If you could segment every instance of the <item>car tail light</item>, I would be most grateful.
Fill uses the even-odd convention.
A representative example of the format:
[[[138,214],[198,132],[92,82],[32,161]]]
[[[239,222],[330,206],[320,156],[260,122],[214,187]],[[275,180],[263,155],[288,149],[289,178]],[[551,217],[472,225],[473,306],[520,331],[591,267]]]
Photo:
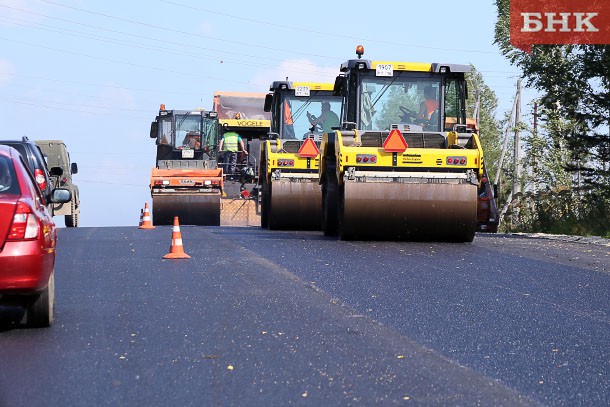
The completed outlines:
[[[47,185],[46,182],[43,171],[39,169],[35,169],[35,179],[41,191],[45,190]]]
[[[38,220],[29,206],[23,202],[19,201],[14,215],[7,240],[17,240],[34,239],[38,237],[40,229]]]

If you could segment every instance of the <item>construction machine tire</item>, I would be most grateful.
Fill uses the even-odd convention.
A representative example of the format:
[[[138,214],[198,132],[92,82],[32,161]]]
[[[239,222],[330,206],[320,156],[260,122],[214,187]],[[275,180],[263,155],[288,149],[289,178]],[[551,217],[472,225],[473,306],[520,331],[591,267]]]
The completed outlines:
[[[325,236],[337,236],[339,231],[339,224],[338,220],[339,212],[339,191],[338,180],[336,174],[336,165],[334,162],[325,164],[324,180],[322,187],[322,229]]]
[[[269,228],[269,216],[271,197],[270,199],[271,190],[270,192],[271,185],[267,181],[263,180],[261,188],[261,228]]]
[[[372,182],[345,182],[340,198],[340,210],[339,235],[342,240],[412,240],[435,241],[470,242],[474,239],[477,219],[477,187],[471,184]]]
[[[269,228],[269,213],[271,200],[270,195],[271,197],[271,186],[267,178],[267,160],[261,153],[259,177],[261,186],[261,228]]]
[[[174,216],[178,216],[181,225],[216,226],[220,226],[220,218],[221,198],[219,194],[196,194],[173,194],[153,195],[152,200],[152,220],[154,225],[173,225]]]
[[[270,201],[268,216],[268,227],[272,230],[320,230],[321,226],[321,208],[322,202],[320,185],[316,182],[293,182],[285,180],[273,182],[269,185]]]

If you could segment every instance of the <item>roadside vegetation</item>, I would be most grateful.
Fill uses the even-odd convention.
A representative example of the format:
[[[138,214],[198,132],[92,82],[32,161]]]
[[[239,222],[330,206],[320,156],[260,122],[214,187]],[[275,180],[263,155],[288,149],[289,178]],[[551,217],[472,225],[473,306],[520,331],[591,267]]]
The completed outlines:
[[[502,213],[500,231],[533,232],[610,237],[610,69],[610,45],[534,45],[530,54],[511,46],[509,35],[509,0],[496,0],[498,15],[495,33],[495,41],[504,56],[522,72],[523,85],[536,90],[540,97],[530,105],[522,106],[522,113],[529,118],[515,125],[507,111],[505,120],[496,119],[497,101],[493,92],[484,83],[480,74],[475,71],[470,76],[468,114],[473,117],[478,97],[480,132],[485,150],[487,167],[492,180],[498,179],[498,205]],[[518,163],[513,159],[515,126],[519,130],[523,156]],[[515,179],[515,164],[520,165],[520,178]],[[519,183],[519,193],[513,194],[515,181]],[[502,169],[498,165],[504,148]]]

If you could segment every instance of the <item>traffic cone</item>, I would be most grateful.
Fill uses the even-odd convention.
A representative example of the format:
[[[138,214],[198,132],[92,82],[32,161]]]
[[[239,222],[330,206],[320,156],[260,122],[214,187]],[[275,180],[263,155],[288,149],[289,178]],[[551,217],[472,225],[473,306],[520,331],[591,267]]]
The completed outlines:
[[[174,216],[174,222],[172,232],[172,241],[169,253],[162,257],[168,259],[185,259],[192,258],[184,252],[178,216]]]
[[[139,223],[138,227],[142,226],[143,222],[143,209],[141,209]]]
[[[143,216],[141,226],[140,224],[139,229],[153,229],[156,227],[152,225],[151,220],[149,209],[148,207],[148,203],[145,203],[145,207],[143,212]]]

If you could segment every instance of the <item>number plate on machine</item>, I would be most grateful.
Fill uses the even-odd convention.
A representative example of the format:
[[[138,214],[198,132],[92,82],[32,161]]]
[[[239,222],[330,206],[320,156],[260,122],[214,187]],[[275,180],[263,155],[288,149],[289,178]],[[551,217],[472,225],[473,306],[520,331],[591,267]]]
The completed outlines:
[[[194,150],[192,149],[183,149],[182,152],[182,158],[194,158]]]
[[[376,67],[376,76],[381,76],[392,77],[393,75],[393,65],[391,64],[378,64]]]
[[[295,89],[295,96],[300,97],[309,97],[310,95],[310,90],[309,86],[296,86]]]

